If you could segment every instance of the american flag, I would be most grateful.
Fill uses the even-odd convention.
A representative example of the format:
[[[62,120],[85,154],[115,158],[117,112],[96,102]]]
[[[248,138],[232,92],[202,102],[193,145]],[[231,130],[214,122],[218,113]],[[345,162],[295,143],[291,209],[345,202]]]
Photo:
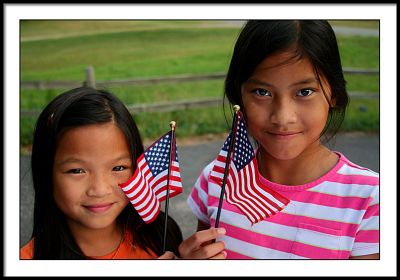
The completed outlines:
[[[134,207],[139,214],[146,223],[151,223],[156,218],[160,211],[160,203],[166,199],[171,142],[172,142],[172,157],[169,184],[169,197],[174,197],[182,192],[182,186],[176,144],[175,139],[172,139],[172,131],[170,131],[163,136],[149,147],[137,160],[137,167],[133,176],[126,182],[119,185]]]
[[[224,144],[216,160],[209,177],[222,186],[228,151],[233,134],[235,138],[234,146],[231,152],[231,162],[225,188],[225,195],[227,202],[238,207],[253,224],[258,222],[279,212],[289,203],[288,199],[277,192],[271,189],[260,181],[259,176],[257,161],[253,148],[249,140],[246,127],[244,122],[242,112],[237,112],[236,124]]]

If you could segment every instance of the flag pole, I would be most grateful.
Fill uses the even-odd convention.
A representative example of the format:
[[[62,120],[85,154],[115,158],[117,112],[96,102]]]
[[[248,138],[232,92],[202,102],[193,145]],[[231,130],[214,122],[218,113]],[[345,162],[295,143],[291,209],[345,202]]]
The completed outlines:
[[[220,195],[219,202],[216,219],[215,224],[215,228],[217,228],[219,224],[220,215],[221,211],[224,194],[225,187],[227,178],[228,176],[229,168],[231,161],[231,153],[233,149],[235,140],[235,131],[236,133],[235,125],[237,121],[237,114],[240,109],[240,105],[235,105],[233,106],[234,112],[234,116],[231,129],[232,135],[231,133],[231,138],[229,147],[227,155],[227,160],[225,165],[223,181],[222,183]]]
[[[167,181],[166,190],[165,211],[165,221],[164,225],[163,244],[163,248],[162,252],[165,253],[166,249],[166,240],[167,230],[168,218],[169,198],[169,187],[170,175],[171,167],[173,152],[175,152],[173,149],[175,141],[175,130],[176,122],[171,120],[170,124],[171,130],[170,151]]]

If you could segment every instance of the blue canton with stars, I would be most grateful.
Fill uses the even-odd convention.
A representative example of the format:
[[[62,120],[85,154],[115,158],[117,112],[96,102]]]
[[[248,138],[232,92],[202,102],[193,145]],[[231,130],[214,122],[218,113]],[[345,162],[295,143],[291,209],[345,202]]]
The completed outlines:
[[[172,132],[170,131],[161,138],[145,151],[144,156],[153,176],[157,176],[160,173],[167,169],[169,164],[170,151],[171,137]],[[178,161],[178,157],[176,148],[176,144],[174,148],[175,152],[175,156],[174,161]]]
[[[254,155],[254,151],[248,137],[246,127],[241,115],[236,116],[238,119],[236,136],[234,146],[234,151],[231,152],[231,156],[233,153],[233,157],[232,159],[237,169],[240,170],[245,166],[253,159]],[[232,134],[231,132],[222,149],[227,152],[228,152]]]

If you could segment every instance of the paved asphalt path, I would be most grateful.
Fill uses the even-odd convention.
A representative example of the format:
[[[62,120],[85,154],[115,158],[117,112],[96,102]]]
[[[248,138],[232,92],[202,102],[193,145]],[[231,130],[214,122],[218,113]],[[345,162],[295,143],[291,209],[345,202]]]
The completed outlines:
[[[184,186],[184,190],[182,194],[170,199],[169,204],[169,214],[177,221],[181,228],[185,239],[195,232],[197,221],[188,206],[186,201],[191,189],[195,182],[203,167],[215,158],[223,144],[225,137],[201,142],[180,144],[178,138],[177,140],[182,179]],[[379,134],[372,134],[350,133],[348,134],[338,135],[334,145],[330,145],[331,149],[342,152],[348,158],[359,165],[367,167],[379,173]],[[33,191],[29,163],[30,165],[30,156],[26,155],[21,156],[20,167],[21,165],[20,182],[21,194],[24,194],[20,198],[20,245],[25,244],[30,238],[32,230],[33,208]],[[164,202],[161,207],[164,209]]]

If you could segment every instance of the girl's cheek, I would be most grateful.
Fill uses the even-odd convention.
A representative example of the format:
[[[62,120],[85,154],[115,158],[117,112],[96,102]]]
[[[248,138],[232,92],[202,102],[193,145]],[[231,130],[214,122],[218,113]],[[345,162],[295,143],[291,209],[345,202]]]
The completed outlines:
[[[122,197],[126,197],[125,193],[124,192],[119,185],[120,184],[116,184],[114,188],[115,193],[119,196]]]
[[[123,193],[121,197],[121,198],[125,203],[125,205],[129,203],[130,202],[128,197]]]
[[[113,174],[114,178],[114,180],[118,183],[116,184],[121,184],[126,182],[132,177],[133,173],[132,171],[127,169],[122,172],[117,172]]]

